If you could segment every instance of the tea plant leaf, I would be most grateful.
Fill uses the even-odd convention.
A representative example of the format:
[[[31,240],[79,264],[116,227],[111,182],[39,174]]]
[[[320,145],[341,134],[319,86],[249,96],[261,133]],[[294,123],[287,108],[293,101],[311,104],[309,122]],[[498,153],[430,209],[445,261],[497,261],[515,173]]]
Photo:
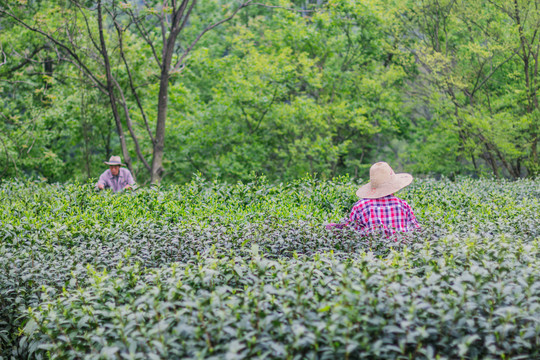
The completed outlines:
[[[264,181],[232,185],[200,179],[188,184],[115,195],[92,192],[91,186],[1,182],[0,186],[0,357],[44,359],[50,356],[63,359],[96,358],[134,359],[167,358],[393,358],[540,358],[540,228],[540,185],[538,180],[503,181],[460,179],[456,181],[426,179],[417,180],[400,195],[411,204],[424,230],[397,235],[393,238],[374,236],[366,238],[347,228],[337,232],[326,231],[324,223],[340,221],[354,202],[357,185],[346,179],[330,181],[307,179],[276,185]]]

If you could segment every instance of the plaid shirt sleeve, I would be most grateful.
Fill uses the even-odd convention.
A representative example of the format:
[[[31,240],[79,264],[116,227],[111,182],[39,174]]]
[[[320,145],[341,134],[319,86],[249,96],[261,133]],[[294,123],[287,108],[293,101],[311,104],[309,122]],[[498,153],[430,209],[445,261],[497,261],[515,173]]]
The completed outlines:
[[[418,222],[414,214],[412,209],[408,203],[402,200],[401,201],[407,210],[407,227],[411,230],[417,229],[421,229],[421,227]]]
[[[333,228],[342,229],[345,227],[349,226],[362,233],[366,232],[362,229],[369,223],[369,218],[363,215],[363,209],[367,208],[366,199],[362,199],[355,203],[348,218],[341,221],[341,223],[333,223],[326,225],[327,229]]]

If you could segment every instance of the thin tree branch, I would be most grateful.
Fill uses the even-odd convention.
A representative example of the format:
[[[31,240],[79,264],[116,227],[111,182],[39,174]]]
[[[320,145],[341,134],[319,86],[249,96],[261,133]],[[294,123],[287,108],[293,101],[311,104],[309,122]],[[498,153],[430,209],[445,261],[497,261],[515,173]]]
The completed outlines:
[[[189,9],[187,13],[184,17],[184,19],[178,31],[181,31],[185,26],[195,5],[196,4],[196,0],[193,0]]]
[[[109,95],[107,88],[103,88],[101,83],[95,81],[94,77],[88,77],[94,84],[95,88],[96,88],[102,93],[107,96]],[[62,60],[70,63],[75,66],[78,70],[84,72],[83,68],[81,67],[80,67],[79,63],[75,62],[69,58],[61,58]]]
[[[31,54],[27,56],[23,56],[24,61],[20,64],[10,69],[6,70],[5,74],[7,74],[16,71],[34,60],[30,59],[33,57],[46,47],[42,46],[41,46],[34,49]],[[7,63],[7,59],[5,54],[2,49],[2,53],[4,56],[4,60],[2,64],[0,64],[0,66],[1,66]]]
[[[97,1],[98,27],[100,41],[107,79],[107,89],[113,114],[115,120],[124,160],[132,174],[134,173],[130,156],[127,147],[121,122],[116,104],[117,100],[115,96],[113,87],[116,82],[112,75],[109,59],[109,55],[107,51],[103,30],[102,4],[101,0]]]
[[[204,34],[218,26],[230,20],[243,8],[251,5],[252,0],[248,0],[240,5],[231,15],[226,18],[219,21],[209,26],[199,33],[196,38],[184,52],[183,54],[176,64],[172,72],[179,72],[182,63],[185,58],[202,37]]]
[[[77,1],[70,0],[79,10],[83,17],[86,25],[87,31],[88,34],[92,43],[97,50],[101,52],[101,48],[100,47],[97,43],[92,35],[92,33],[86,15]]]
[[[172,22],[168,39],[163,44],[163,66],[168,68],[162,68],[162,73],[169,74],[170,61],[168,66],[166,63],[169,55],[171,58],[168,60],[172,60],[172,54],[174,53],[174,45],[181,30],[179,26],[181,20],[185,10],[190,0],[183,0],[178,10],[173,9],[173,15]],[[192,7],[196,2],[196,0],[192,0]],[[175,1],[173,1],[173,8],[175,5]]]
[[[242,106],[242,102],[238,102],[240,103],[238,104],[244,116],[245,121],[248,127],[250,135],[253,131],[252,130],[252,127],[247,114],[244,107]]]
[[[178,31],[179,32],[184,28],[196,3],[196,0],[194,0],[191,4],[191,5]],[[181,65],[179,65],[179,61],[177,61],[174,67],[175,70],[176,68],[178,72],[181,72],[183,70],[183,66]],[[180,43],[180,49],[178,50],[185,51],[181,45]],[[178,55],[180,52],[177,53],[177,54]]]
[[[98,80],[92,72],[86,66],[75,52],[66,45],[57,39],[41,30],[42,29],[35,28],[29,25],[20,19],[16,16],[0,8],[0,13],[8,16],[12,18],[19,23],[24,27],[32,31],[40,34],[44,36],[55,44],[62,48],[66,50],[80,66],[84,73],[91,77],[98,84],[102,87],[106,89],[106,86]]]
[[[130,87],[133,94],[136,100],[139,109],[142,115],[145,125],[147,131],[150,137],[150,138],[153,145],[155,141],[152,132],[150,129],[147,117],[137,92],[134,85],[132,76],[130,68],[126,59],[125,54],[123,48],[123,41],[122,30],[116,20],[114,22],[118,34],[119,44],[119,48],[120,54],[125,66],[128,75]]]
[[[31,120],[32,124],[26,127],[26,128],[22,133],[18,134],[18,138],[24,136],[32,127],[32,131],[34,131],[37,126],[36,119],[41,111],[41,109],[40,108],[37,115],[31,118]],[[34,136],[33,140],[32,138],[32,143],[27,152],[28,155],[32,148],[35,143],[37,136]],[[18,159],[20,159],[22,154],[22,152],[19,147],[17,143],[15,143],[16,148],[17,146],[18,154]],[[28,147],[28,141],[24,146]]]
[[[205,173],[203,169],[199,168],[199,167],[192,158],[189,154],[188,152],[186,155],[186,157],[190,164],[191,163],[193,167],[205,177],[207,178],[208,177],[206,173]]]
[[[482,72],[488,60],[486,60],[480,64],[480,68],[477,72],[477,74],[475,82],[473,86],[473,89],[470,94],[471,98],[473,97],[481,78]],[[479,55],[477,55],[477,61],[479,61]],[[467,91],[466,88],[465,91]]]
[[[35,136],[34,137],[32,141],[32,143],[28,148],[27,153],[26,151],[27,155],[28,155],[32,149],[37,139],[37,135]]]
[[[142,37],[145,41],[150,47],[155,60],[157,65],[161,68],[161,62],[158,55],[153,43],[150,39],[149,35],[142,25],[140,25],[140,21],[137,16],[132,12],[134,11],[129,10],[128,13],[132,20]]]
[[[175,65],[172,72],[180,72],[183,67],[183,61],[185,58],[202,37],[205,33],[226,22],[230,20],[242,9],[249,6],[257,6],[269,8],[276,8],[305,13],[310,12],[314,12],[317,10],[303,10],[290,8],[279,6],[268,5],[260,3],[252,3],[253,0],[248,0],[240,5],[230,16],[215,23],[209,26],[199,33],[199,34],[196,38],[184,52],[180,58]]]
[[[162,16],[158,17],[159,19],[161,32],[162,40],[162,44],[165,45],[166,43],[167,38],[166,35],[166,29],[167,27],[165,23],[166,21],[166,16],[162,11]],[[167,5],[167,0],[164,0],[162,8],[163,10]],[[175,8],[175,2],[173,2],[173,8]],[[159,62],[160,66],[161,68],[161,62]],[[163,57],[163,52],[162,55]]]
[[[262,114],[258,121],[258,122],[254,129],[250,133],[250,135],[256,132],[265,116],[268,112],[272,106],[275,101],[277,96],[278,86],[276,86],[271,102]]]
[[[122,89],[114,77],[113,81],[121,97],[120,103],[123,107],[126,119],[126,123],[129,132],[135,145],[136,152],[139,158],[142,162],[148,171],[151,171],[151,167],[145,159],[141,152],[139,143],[132,125],[132,121],[130,117],[129,109]]]
[[[488,80],[494,75],[496,71],[506,63],[512,59],[516,54],[516,52],[514,52],[511,56],[502,62],[497,65],[490,73],[489,75],[485,77],[483,81],[477,86],[476,85],[471,94],[473,97],[474,95],[474,93],[483,87]]]

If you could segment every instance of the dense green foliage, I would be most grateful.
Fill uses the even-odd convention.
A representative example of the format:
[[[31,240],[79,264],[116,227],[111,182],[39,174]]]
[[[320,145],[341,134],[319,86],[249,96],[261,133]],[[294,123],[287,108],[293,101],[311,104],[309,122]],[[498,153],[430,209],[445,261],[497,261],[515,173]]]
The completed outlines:
[[[40,358],[108,358],[112,359],[187,358],[442,358],[532,358],[540,356],[540,184],[538,180],[505,181],[460,179],[456,181],[417,180],[398,195],[410,202],[424,230],[390,238],[363,238],[350,231],[327,231],[323,224],[341,220],[356,200],[354,193],[358,185],[346,178],[326,182],[310,178],[290,183],[270,184],[263,177],[232,185],[196,179],[183,186],[159,187],[118,194],[94,191],[91,184],[53,185],[5,182],[0,187],[0,355],[3,359]]]
[[[242,9],[233,19],[206,33],[185,60],[185,67],[170,76],[163,168],[164,183],[188,182],[195,173],[228,181],[247,180],[253,171],[274,180],[289,180],[316,173],[329,178],[347,173],[364,176],[370,163],[384,159],[400,169],[427,174],[492,174],[498,177],[519,178],[539,174],[538,142],[540,123],[537,87],[539,62],[538,12],[535,1],[503,1],[496,5],[484,0],[464,1],[350,0],[284,1],[270,0],[263,2],[273,7],[251,6]],[[110,155],[122,153],[108,97],[95,84],[105,79],[103,62],[93,44],[97,39],[96,9],[80,0],[38,1],[34,0],[4,1],[0,1],[1,52],[0,81],[0,177],[43,177],[52,182],[98,177]],[[140,24],[148,36],[142,36],[131,17],[135,1],[104,1],[105,40],[117,86],[118,108],[129,110],[134,136],[127,131],[126,114],[119,110],[129,153],[140,184],[149,181],[149,174],[140,157],[150,160],[154,146],[150,135],[156,127],[160,69],[153,58],[162,51],[161,30],[153,15],[161,13],[160,1],[139,2],[140,19],[153,19]],[[178,45],[181,49],[204,27],[229,15],[240,2],[213,0],[196,5]],[[94,76],[91,80],[74,62],[70,52],[23,26],[21,21],[66,43]],[[122,54],[113,20],[123,29]],[[140,147],[140,156],[136,152],[135,139]]]

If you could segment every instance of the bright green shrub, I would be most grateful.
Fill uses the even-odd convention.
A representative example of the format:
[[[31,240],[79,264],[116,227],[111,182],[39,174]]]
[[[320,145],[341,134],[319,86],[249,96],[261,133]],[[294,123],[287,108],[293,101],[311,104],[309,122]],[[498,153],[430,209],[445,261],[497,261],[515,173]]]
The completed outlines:
[[[538,356],[540,330],[539,241],[540,187],[538,181],[505,182],[462,179],[456,182],[419,180],[400,194],[412,205],[424,231],[392,239],[363,238],[350,231],[326,231],[323,223],[343,219],[354,202],[356,185],[345,179],[324,183],[310,178],[289,184],[271,185],[260,179],[248,184],[209,183],[199,179],[185,185],[160,189],[143,189],[127,194],[94,193],[90,185],[47,186],[32,184],[5,183],[0,186],[0,355],[5,358],[46,357],[48,352],[58,358],[146,358],[153,356],[175,358],[210,356],[238,358],[268,355],[274,358],[410,357],[489,358]]]

